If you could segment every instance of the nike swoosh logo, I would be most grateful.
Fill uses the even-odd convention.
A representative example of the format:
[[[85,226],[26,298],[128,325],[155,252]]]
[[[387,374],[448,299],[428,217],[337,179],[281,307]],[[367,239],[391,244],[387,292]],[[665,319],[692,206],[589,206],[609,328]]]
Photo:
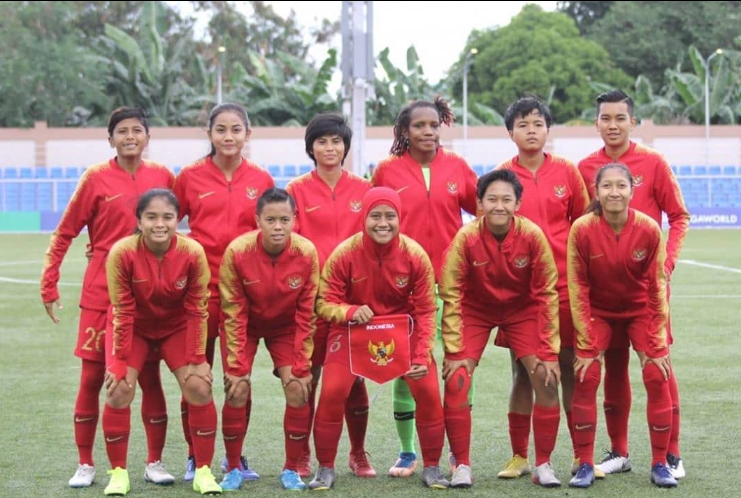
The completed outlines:
[[[209,196],[214,194],[216,192],[212,191],[210,192],[208,192],[199,194],[198,198],[201,199],[202,199]]]
[[[657,432],[665,432],[671,429],[671,427],[669,426],[664,427],[660,428],[655,426],[652,426],[652,430],[656,431]]]
[[[576,424],[578,425],[575,425],[575,429],[580,431],[585,430],[593,426],[591,425],[593,424],[580,425]]]
[[[474,260],[473,265],[475,267],[479,267],[488,264],[489,262],[488,260],[483,262],[481,262]]]
[[[111,196],[106,196],[105,199],[106,202],[110,202],[122,196],[122,194],[119,194]]]
[[[115,442],[122,440],[126,436],[120,436],[114,438],[106,437],[106,442],[112,443]]]
[[[196,435],[199,436],[209,436],[214,435],[216,431],[215,430],[204,432],[200,431],[202,430],[197,430]]]
[[[362,277],[360,278],[353,278],[351,279],[352,283],[357,283],[365,280],[369,277]]]
[[[132,282],[135,283],[140,283],[148,281],[148,279],[132,279]]]
[[[260,279],[252,281],[249,281],[245,279],[243,281],[243,285],[247,286],[250,285],[260,282]]]
[[[306,439],[307,435],[298,435],[298,436],[291,434],[289,434],[289,438],[292,440],[298,441]]]
[[[75,423],[81,423],[93,420],[96,417],[75,417]]]
[[[321,208],[323,206],[319,205],[317,206],[307,207],[305,211],[307,213],[314,211]]]
[[[600,253],[602,254],[592,255],[590,255],[590,259],[595,259],[601,257],[605,256],[604,255],[604,253]]]
[[[239,437],[237,436],[225,436],[222,438],[226,441],[230,441],[235,440]]]
[[[405,186],[401,188],[396,190],[397,193],[401,193],[402,192],[408,188],[408,186]]]
[[[149,421],[150,424],[160,424],[166,422],[167,422],[168,418],[167,417],[163,417],[165,418],[157,419],[150,418]]]

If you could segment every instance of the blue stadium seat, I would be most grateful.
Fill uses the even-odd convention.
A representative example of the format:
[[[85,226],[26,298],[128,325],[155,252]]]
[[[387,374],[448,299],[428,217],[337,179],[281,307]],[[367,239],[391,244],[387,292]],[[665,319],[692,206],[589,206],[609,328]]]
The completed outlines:
[[[20,183],[5,183],[5,203],[6,211],[16,211],[19,209],[20,197]]]
[[[313,170],[313,166],[312,165],[304,164],[305,165],[300,165],[299,170],[299,174],[301,175],[309,173]]]
[[[736,166],[724,166],[722,172],[723,176],[734,176],[737,174],[737,170]]]
[[[277,165],[269,165],[267,169],[268,169],[269,174],[274,178],[281,176],[282,172],[282,170],[281,166]]]
[[[682,165],[684,166],[679,166],[679,173],[677,173],[681,176],[691,176],[692,174],[692,166],[686,165]]]
[[[292,178],[281,177],[277,177],[279,178],[275,178],[276,187],[279,188],[284,189],[288,183],[291,179]]]
[[[65,173],[65,178],[79,178],[80,174],[79,169],[76,167],[67,167]]]
[[[35,167],[37,168],[33,168],[34,174],[34,178],[40,179],[44,179],[49,177],[49,172],[47,168],[45,167]]]
[[[484,165],[478,164],[473,166],[473,169],[477,176],[481,176],[484,174],[485,170],[485,169]]]
[[[713,165],[708,168],[708,174],[711,175],[717,176],[721,175],[722,170],[720,166],[716,165]]]
[[[487,164],[484,169],[484,173],[494,170],[498,165],[496,164]]]
[[[64,174],[64,171],[62,167],[52,167],[50,171],[50,177],[53,178],[63,178]]]
[[[52,188],[53,190],[52,182],[45,182],[37,184],[37,209],[41,211],[52,211]]]
[[[670,167],[675,176],[676,174],[677,176],[679,169],[679,167],[675,165],[671,165]]]
[[[289,177],[293,177],[297,176],[298,172],[297,167],[294,165],[284,165],[283,168],[283,175]]]
[[[16,168],[10,167],[6,167],[4,168],[3,169],[3,178],[18,178],[18,172]]]
[[[173,167],[173,172],[176,176],[177,175],[181,172],[182,168],[181,166],[177,166]]]
[[[33,178],[34,176],[33,172],[33,168],[32,168],[25,167],[20,169],[20,173],[19,177],[22,178]]]
[[[694,169],[694,175],[707,175],[707,167],[703,166],[695,166]]]

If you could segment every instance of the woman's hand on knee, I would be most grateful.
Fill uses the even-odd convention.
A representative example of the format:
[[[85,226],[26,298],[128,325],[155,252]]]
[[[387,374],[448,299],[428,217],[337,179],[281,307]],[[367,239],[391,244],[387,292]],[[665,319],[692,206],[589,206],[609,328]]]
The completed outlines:
[[[549,385],[556,386],[560,383],[561,372],[558,361],[545,361],[537,358],[530,372],[534,376],[539,366],[544,369],[544,384],[547,388]]]
[[[251,382],[249,373],[242,376],[233,375],[225,372],[224,375],[224,389],[226,396],[226,400],[232,400],[237,393],[242,390],[238,388],[240,388],[240,383],[244,382],[246,384],[245,388],[249,389]]]
[[[453,360],[446,358],[443,361],[442,376],[444,381],[447,382],[457,370],[461,367],[465,369],[470,378],[476,366],[475,360],[468,358],[460,360]]]
[[[192,377],[197,377],[203,380],[211,386],[213,383],[213,376],[210,365],[204,361],[203,363],[197,364],[189,364],[183,379],[184,384]]]
[[[287,402],[293,405],[302,405],[307,402],[308,402],[312,387],[312,375],[310,374],[303,377],[298,377],[291,374],[283,385]]]

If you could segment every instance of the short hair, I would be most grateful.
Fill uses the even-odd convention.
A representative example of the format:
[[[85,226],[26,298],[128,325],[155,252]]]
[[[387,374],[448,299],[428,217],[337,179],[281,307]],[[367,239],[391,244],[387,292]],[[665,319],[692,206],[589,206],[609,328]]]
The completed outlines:
[[[315,141],[320,138],[326,136],[338,136],[342,138],[344,145],[344,155],[342,159],[342,165],[350,151],[352,136],[352,130],[348,125],[346,119],[341,114],[335,113],[321,113],[312,118],[308,124],[305,131],[305,147],[307,155],[311,158],[315,165],[317,164],[313,152],[313,146]]]
[[[109,137],[113,137],[113,132],[116,126],[122,121],[126,119],[135,118],[139,120],[144,127],[148,136],[149,134],[149,126],[148,119],[145,109],[138,107],[118,107],[110,114],[107,126]]]
[[[402,156],[409,147],[409,142],[403,138],[403,133],[409,129],[413,110],[426,107],[434,109],[437,113],[441,123],[450,126],[456,118],[448,102],[439,95],[435,97],[433,102],[422,100],[415,101],[405,106],[398,115],[393,129],[394,141],[390,149],[390,153],[397,156]]]
[[[622,172],[629,181],[632,188],[634,184],[634,180],[629,169],[625,164],[619,163],[609,163],[600,168],[595,178],[595,197],[588,206],[585,212],[588,213],[592,213],[601,214],[602,208],[598,197],[596,194],[599,184],[605,171],[612,169],[616,169]]]
[[[601,103],[627,103],[628,111],[629,116],[633,117],[634,107],[634,101],[629,95],[621,90],[612,90],[601,94],[596,98],[597,110],[597,116],[599,116],[600,110]]]
[[[543,117],[546,123],[546,127],[550,129],[552,122],[552,115],[547,105],[540,100],[531,96],[521,98],[510,105],[507,109],[504,117],[506,128],[509,132],[513,130],[515,120],[518,118],[524,118],[532,113],[536,111]]]
[[[259,217],[267,204],[288,202],[291,206],[291,210],[295,213],[296,206],[293,198],[286,190],[279,188],[270,188],[263,193],[258,199],[256,207],[256,213]]]
[[[514,190],[517,202],[522,198],[523,187],[516,174],[512,171],[508,169],[497,169],[479,177],[477,184],[477,198],[482,201],[490,184],[496,181],[503,181],[511,184]]]
[[[225,112],[232,112],[239,116],[245,127],[246,131],[250,131],[250,121],[247,113],[244,107],[235,103],[223,103],[214,107],[211,112],[208,119],[208,131],[212,131],[213,125],[216,118],[221,114]],[[216,152],[212,142],[209,157],[213,157]]]

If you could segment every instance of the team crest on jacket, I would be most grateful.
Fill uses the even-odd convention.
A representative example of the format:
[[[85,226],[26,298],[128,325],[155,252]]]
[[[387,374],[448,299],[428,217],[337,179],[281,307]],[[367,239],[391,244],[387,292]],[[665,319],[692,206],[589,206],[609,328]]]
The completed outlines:
[[[447,189],[448,193],[452,194],[456,194],[458,190],[458,187],[456,182],[451,181],[447,181]]]
[[[368,349],[371,356],[371,362],[375,363],[378,366],[386,366],[394,360],[393,355],[396,347],[393,338],[388,345],[385,345],[383,340],[376,344],[371,341],[368,344]]]
[[[259,193],[259,189],[255,187],[247,187],[246,190],[246,194],[249,199],[253,200],[257,198]]]
[[[529,257],[526,255],[517,255],[516,257],[515,255],[513,262],[515,267],[519,268],[523,268],[527,266],[529,262]]]
[[[633,178],[633,186],[637,187],[642,185],[644,181],[644,176],[642,175],[635,175]]]
[[[561,198],[565,196],[566,194],[566,187],[563,185],[556,185],[558,186],[554,186],[554,192],[557,197]]]
[[[632,251],[632,258],[636,261],[641,261],[645,258],[647,254],[647,250],[644,248],[640,248],[642,249],[636,249]]]
[[[396,276],[395,278],[396,286],[400,288],[403,288],[407,286],[409,282],[409,276],[405,276],[401,275],[402,276]]]
[[[184,289],[187,283],[187,277],[185,277],[175,282],[175,287],[179,290],[180,290]]]
[[[297,289],[301,286],[302,282],[302,277],[298,275],[293,275],[295,276],[289,276],[287,280],[287,282],[288,286],[292,289]]]
[[[350,210],[355,213],[357,213],[361,212],[362,208],[362,201],[360,200],[350,200],[349,202]]]

